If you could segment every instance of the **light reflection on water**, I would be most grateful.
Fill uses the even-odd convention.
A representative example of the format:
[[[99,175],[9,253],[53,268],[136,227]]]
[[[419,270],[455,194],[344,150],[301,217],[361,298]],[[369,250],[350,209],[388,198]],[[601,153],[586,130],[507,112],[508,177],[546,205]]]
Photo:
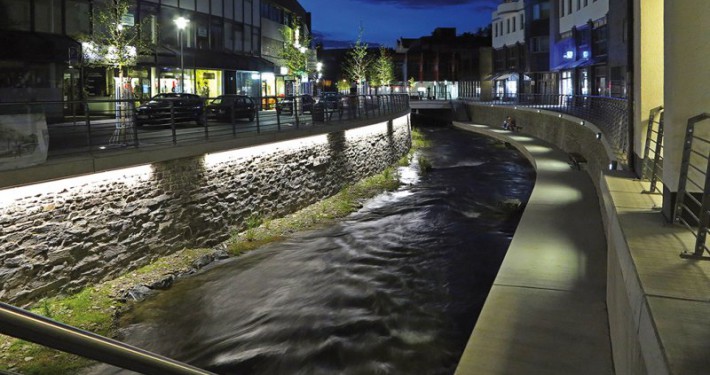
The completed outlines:
[[[452,374],[508,246],[519,217],[497,203],[510,198],[526,202],[535,176],[529,164],[516,151],[497,146],[490,140],[452,129],[427,129],[433,146],[420,154],[432,163],[433,170],[421,176],[416,165],[400,170],[405,182],[401,190],[371,199],[361,210],[328,229],[300,234],[288,240],[221,263],[176,284],[173,288],[137,306],[124,333],[128,343],[222,374]],[[106,366],[94,373],[116,373]]]

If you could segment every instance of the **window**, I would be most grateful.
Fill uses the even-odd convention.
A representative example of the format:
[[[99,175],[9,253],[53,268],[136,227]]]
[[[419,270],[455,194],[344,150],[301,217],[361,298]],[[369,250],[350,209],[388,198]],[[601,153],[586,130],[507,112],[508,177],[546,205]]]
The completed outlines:
[[[0,29],[8,29],[29,31],[31,27],[30,23],[30,4],[28,1],[18,0],[0,0]]]
[[[223,15],[223,1],[221,0],[211,0],[211,14],[215,16],[222,17]]]
[[[536,20],[545,19],[549,18],[550,10],[550,3],[538,3],[533,6],[533,20]]]
[[[516,24],[515,19],[513,19],[512,26],[512,32],[515,32],[516,30]]]
[[[560,17],[563,17],[565,14],[565,0],[560,0],[559,9],[560,7]]]
[[[202,1],[197,1],[197,9],[196,7],[197,12],[209,14],[210,12],[210,8],[209,10],[210,4],[210,2],[209,1],[201,0]]]
[[[584,0],[584,7],[587,7],[588,5],[588,0]]]
[[[62,17],[61,0],[35,0],[35,31],[51,33],[61,33],[62,21]]]
[[[242,52],[244,51],[244,42],[243,37],[244,33],[243,30],[244,28],[242,24],[236,24],[238,25],[234,25],[234,34],[235,48],[234,46],[235,51]]]
[[[179,3],[180,8],[188,10],[195,10],[195,1],[193,0],[180,0],[180,5]],[[165,1],[163,1],[164,6],[165,5]]]
[[[568,15],[572,13],[572,0],[568,0],[567,7],[567,13]]]
[[[244,44],[244,52],[250,53],[252,50],[252,40],[251,35],[252,31],[252,27],[250,26],[245,25],[244,28],[244,38],[243,36]]]
[[[234,1],[232,0],[225,0],[224,3],[224,17],[231,20],[234,19]]]
[[[520,14],[520,29],[523,30],[524,28],[524,15],[522,14]]]
[[[210,48],[214,50],[221,50],[224,48],[223,31],[223,23],[221,18],[212,17],[211,21],[210,30]]]
[[[543,37],[535,37],[531,38],[531,48],[532,52],[548,52],[549,50],[549,38],[545,36],[541,36]]]
[[[577,10],[580,10],[581,8],[581,0],[577,0]]]
[[[89,18],[90,8],[88,0],[66,0],[66,34],[68,35],[87,34],[91,32]]]
[[[250,24],[250,25],[254,23],[253,17],[252,0],[244,0],[244,23],[246,24]],[[244,34],[247,35],[249,34]]]
[[[231,22],[225,20],[224,25],[224,46],[226,50],[233,51],[234,49],[234,35],[232,27],[233,26]]]
[[[144,27],[141,28],[141,39],[145,42],[149,44],[158,44],[158,32],[157,5],[150,4],[144,3],[140,3],[140,10],[141,22],[143,23]]]
[[[510,20],[509,18],[505,21],[507,21],[507,28],[506,33],[510,33],[511,31],[510,24]]]

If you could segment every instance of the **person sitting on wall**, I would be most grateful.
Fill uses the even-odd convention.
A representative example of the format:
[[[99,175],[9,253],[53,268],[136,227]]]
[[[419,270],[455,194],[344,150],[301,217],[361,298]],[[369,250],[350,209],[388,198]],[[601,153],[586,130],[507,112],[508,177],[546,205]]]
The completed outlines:
[[[506,130],[515,131],[517,130],[517,126],[515,121],[511,116],[507,116],[503,124],[503,129]]]

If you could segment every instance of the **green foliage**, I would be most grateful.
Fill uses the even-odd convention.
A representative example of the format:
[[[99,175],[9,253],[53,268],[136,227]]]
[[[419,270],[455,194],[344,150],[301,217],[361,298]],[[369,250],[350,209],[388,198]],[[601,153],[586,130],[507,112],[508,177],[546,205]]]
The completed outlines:
[[[301,20],[297,18],[292,21],[291,26],[284,26],[280,29],[284,42],[283,47],[279,52],[278,56],[284,60],[284,64],[289,70],[290,74],[295,75],[303,73],[307,73],[307,62],[313,52],[309,47],[311,44],[311,38]]]
[[[94,26],[93,34],[75,36],[82,44],[83,64],[89,66],[109,66],[119,68],[121,72],[126,67],[136,66],[138,54],[147,52],[152,48],[145,40],[140,38],[143,23],[136,23],[132,26],[124,24],[124,18],[130,14],[130,8],[134,2],[130,0],[108,0],[96,3],[90,20]]]
[[[419,130],[415,128],[412,128],[411,134],[412,140],[412,147],[416,149],[426,148],[430,146],[431,142],[425,138],[424,133],[423,133]]]
[[[427,158],[423,156],[419,156],[418,161],[419,168],[422,173],[425,173],[431,171],[432,167],[431,163]]]
[[[351,87],[350,82],[349,82],[346,80],[341,80],[337,82],[337,89],[340,91],[348,91],[350,88]]]
[[[394,79],[394,64],[388,51],[384,46],[380,46],[379,51],[379,56],[372,62],[370,71],[371,82],[374,87],[388,86]]]
[[[368,44],[363,42],[362,39],[363,28],[361,26],[360,29],[357,41],[347,53],[346,60],[342,68],[347,77],[348,77],[359,85],[366,80],[369,67],[371,62],[368,58]]]

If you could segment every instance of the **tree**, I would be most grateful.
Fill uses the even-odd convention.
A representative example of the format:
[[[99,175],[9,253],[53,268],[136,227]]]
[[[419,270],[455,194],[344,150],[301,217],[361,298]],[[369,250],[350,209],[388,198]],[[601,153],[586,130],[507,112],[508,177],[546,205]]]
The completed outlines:
[[[285,65],[296,80],[298,88],[300,85],[300,76],[308,73],[308,61],[313,52],[309,47],[312,42],[307,30],[299,19],[295,19],[290,27],[284,25],[280,30],[284,41],[283,47],[279,53],[279,57],[283,60]]]
[[[140,39],[141,24],[134,22],[131,18],[130,7],[133,1],[127,0],[107,0],[100,2],[95,2],[96,8],[91,15],[91,19],[94,29],[90,35],[81,35],[77,38],[82,44],[83,66],[97,66],[112,67],[118,70],[119,81],[123,86],[125,69],[136,65],[139,53],[148,51],[150,47],[144,40]],[[125,90],[117,90],[118,95],[117,99],[126,98]]]
[[[371,62],[368,58],[368,44],[362,42],[363,27],[360,27],[358,38],[356,42],[348,52],[346,58],[343,68],[345,74],[360,87],[366,79],[369,66]]]
[[[387,50],[384,46],[380,46],[379,51],[379,56],[371,63],[371,76],[372,85],[378,88],[384,86],[389,86],[394,79],[394,65],[392,59]]]

